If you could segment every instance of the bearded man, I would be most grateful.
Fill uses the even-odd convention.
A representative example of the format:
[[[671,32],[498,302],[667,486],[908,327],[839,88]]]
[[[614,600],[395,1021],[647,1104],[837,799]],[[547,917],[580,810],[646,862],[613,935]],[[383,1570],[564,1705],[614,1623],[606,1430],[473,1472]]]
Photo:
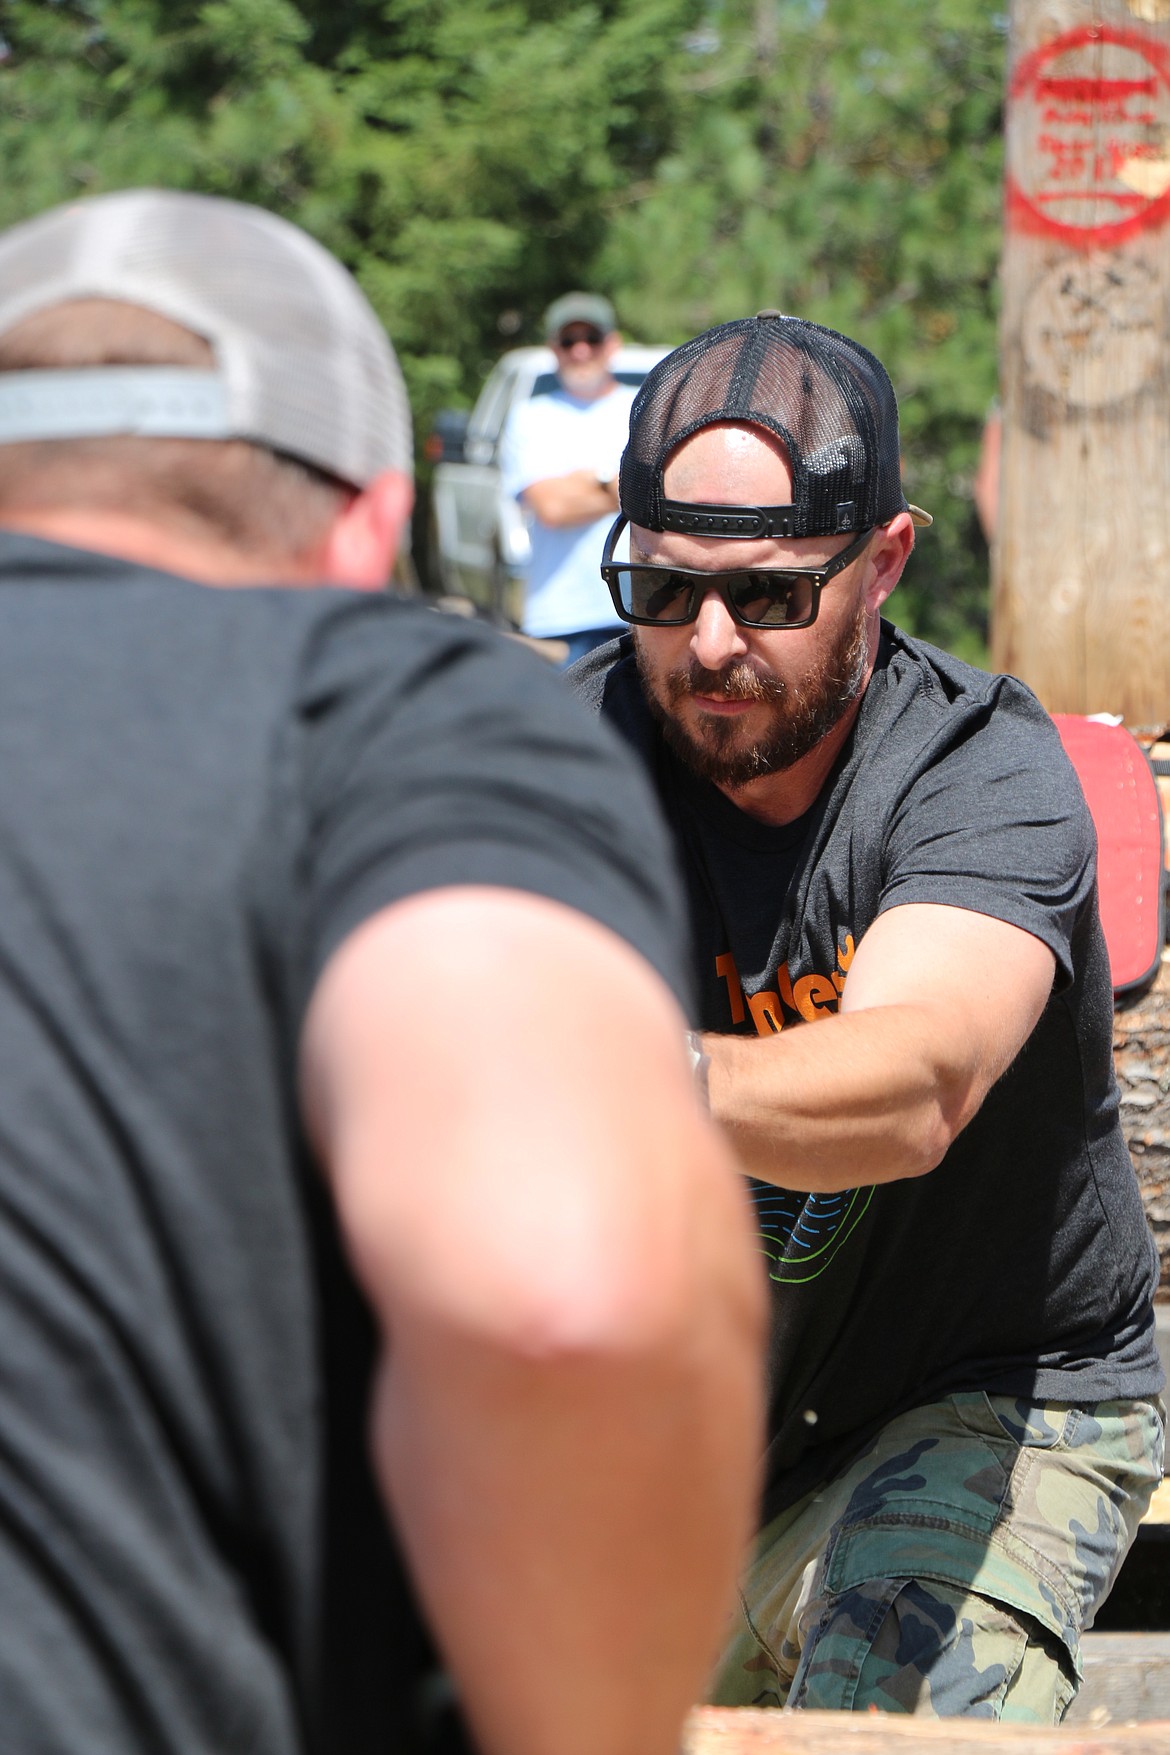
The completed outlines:
[[[1076,1693],[1081,1633],[1106,1595],[1161,1471],[1164,1415],[1151,1312],[1156,1263],[1120,1125],[1111,1057],[1111,985],[1097,907],[1093,824],[1050,719],[1018,680],[987,675],[901,633],[880,616],[928,516],[902,497],[896,398],[882,365],[856,342],[801,320],[767,312],[701,334],[655,367],[636,399],[603,573],[630,634],[591,655],[569,673],[580,693],[641,751],[669,817],[689,889],[702,1033],[692,1038],[696,1070],[751,1179],[775,1296],[765,1523],[714,1691],[716,1701],[1058,1721]]]

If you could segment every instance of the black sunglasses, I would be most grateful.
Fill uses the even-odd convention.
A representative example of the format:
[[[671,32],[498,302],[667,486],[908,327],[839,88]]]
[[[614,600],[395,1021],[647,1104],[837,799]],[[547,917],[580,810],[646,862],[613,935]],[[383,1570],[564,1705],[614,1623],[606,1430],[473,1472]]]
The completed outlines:
[[[597,347],[605,339],[604,332],[592,326],[563,331],[556,338],[553,345],[558,348],[567,351],[579,343],[584,342],[592,348]]]
[[[750,627],[798,629],[812,625],[817,618],[821,589],[856,558],[873,532],[866,529],[825,565],[813,568],[756,568],[710,571],[643,563],[613,562],[612,555],[626,519],[624,513],[615,521],[606,540],[600,569],[618,614],[627,623],[649,626],[678,626],[694,621],[706,592],[716,589],[735,622]]]

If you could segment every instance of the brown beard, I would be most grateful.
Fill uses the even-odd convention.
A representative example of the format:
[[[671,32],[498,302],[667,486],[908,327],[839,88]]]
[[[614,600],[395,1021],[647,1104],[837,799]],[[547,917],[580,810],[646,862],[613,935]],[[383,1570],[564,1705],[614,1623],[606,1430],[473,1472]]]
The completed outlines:
[[[635,652],[646,698],[673,753],[700,777],[721,788],[736,789],[767,775],[785,771],[809,753],[835,726],[864,690],[868,654],[867,618],[863,602],[832,648],[799,684],[789,685],[773,675],[760,675],[742,659],[719,671],[711,671],[693,661],[667,674],[660,688],[650,681],[636,636]],[[737,747],[738,721],[705,714],[694,731],[676,713],[680,703],[697,693],[766,705],[771,709],[771,722],[763,737],[749,747]]]

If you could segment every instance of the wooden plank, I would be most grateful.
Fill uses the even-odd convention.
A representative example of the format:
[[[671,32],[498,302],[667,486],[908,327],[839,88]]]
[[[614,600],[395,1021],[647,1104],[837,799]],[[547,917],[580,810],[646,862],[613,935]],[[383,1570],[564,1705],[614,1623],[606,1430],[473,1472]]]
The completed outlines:
[[[1170,481],[1170,336],[1164,315],[1170,292],[1170,77],[1170,13],[1161,0],[1013,0],[1006,130],[1006,228],[1002,267],[1001,365],[1002,443],[999,520],[993,567],[992,652],[994,665],[1022,676],[1052,711],[1117,713],[1132,727],[1165,725],[1170,718]]]
[[[1170,1719],[1170,1633],[1090,1633],[1082,1640],[1083,1685],[1065,1723],[1085,1723],[1098,1726]]]
[[[683,1743],[683,1755],[943,1755],[986,1755],[993,1749],[1000,1755],[1170,1755],[1170,1722],[1118,1725],[1076,1724],[1047,1728],[965,1719],[936,1720],[877,1713],[784,1712],[779,1710],[699,1708],[691,1716]]]
[[[1164,1479],[1155,1490],[1153,1498],[1143,1521],[1144,1524],[1170,1524],[1170,1482]]]

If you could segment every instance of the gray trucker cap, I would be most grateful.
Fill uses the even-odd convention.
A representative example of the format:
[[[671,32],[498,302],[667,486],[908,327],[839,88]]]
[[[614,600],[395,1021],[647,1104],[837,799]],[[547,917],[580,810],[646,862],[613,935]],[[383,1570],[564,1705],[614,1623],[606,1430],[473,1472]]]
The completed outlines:
[[[207,195],[143,188],[66,204],[0,234],[0,335],[40,310],[78,299],[109,299],[145,307],[204,337],[216,354],[216,372],[142,366],[0,372],[0,442],[124,433],[177,437],[243,438],[297,458],[360,488],[383,470],[412,471],[410,408],[394,351],[371,306],[348,271],[307,233],[262,209]]]

